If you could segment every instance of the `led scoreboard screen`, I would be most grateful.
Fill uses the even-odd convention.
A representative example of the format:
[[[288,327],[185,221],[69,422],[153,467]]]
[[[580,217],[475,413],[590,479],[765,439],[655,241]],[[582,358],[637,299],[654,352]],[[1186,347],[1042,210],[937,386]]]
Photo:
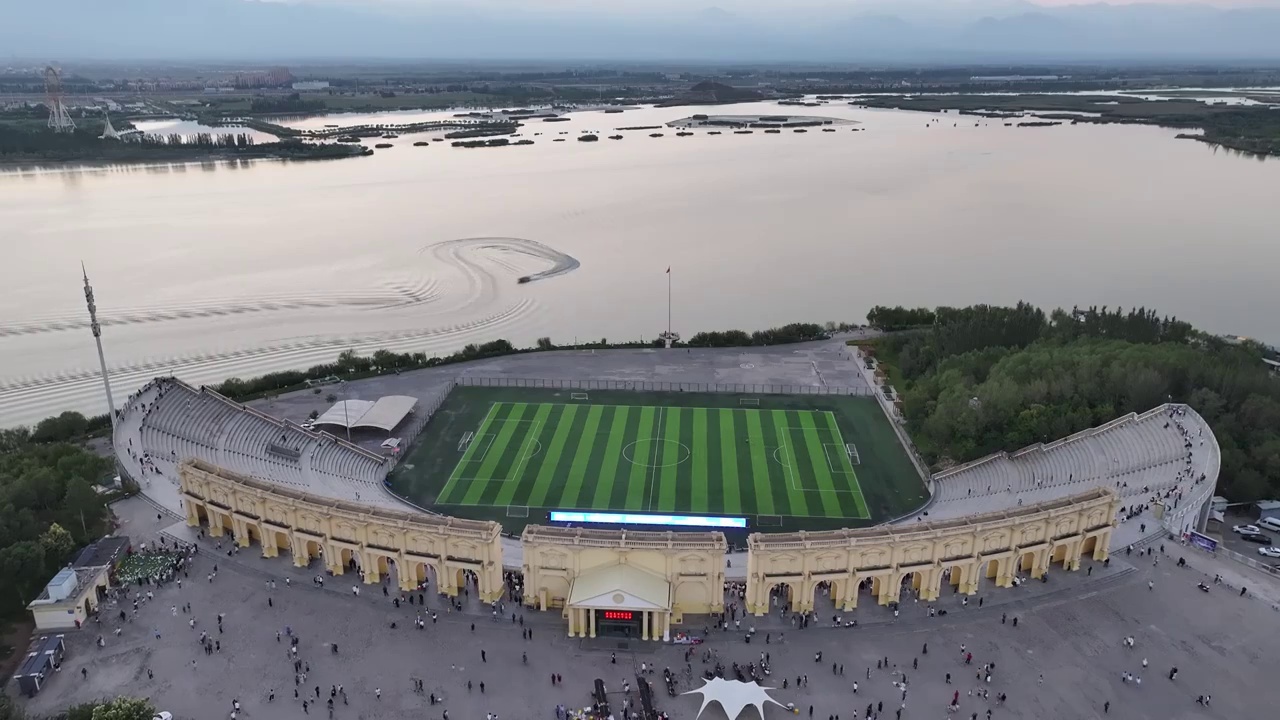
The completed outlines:
[[[730,528],[747,528],[747,519],[743,517],[668,515],[571,511],[550,511],[549,520],[554,523],[592,523],[622,525],[648,525],[690,527]]]
[[[613,620],[630,621],[634,619],[634,613],[630,611],[607,611],[602,611],[603,620]]]

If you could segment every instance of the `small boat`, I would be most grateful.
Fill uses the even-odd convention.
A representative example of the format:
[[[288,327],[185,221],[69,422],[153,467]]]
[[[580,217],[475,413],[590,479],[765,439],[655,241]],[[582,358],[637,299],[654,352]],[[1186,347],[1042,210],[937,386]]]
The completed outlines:
[[[380,149],[384,149],[393,147],[391,143],[380,143],[375,145],[375,148]]]
[[[651,133],[648,137],[655,138],[659,138],[664,136],[663,133]]]

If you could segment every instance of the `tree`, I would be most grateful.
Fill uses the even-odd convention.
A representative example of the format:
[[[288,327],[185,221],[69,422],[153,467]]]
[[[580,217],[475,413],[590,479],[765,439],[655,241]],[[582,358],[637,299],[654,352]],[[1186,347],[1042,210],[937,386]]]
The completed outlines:
[[[39,422],[32,434],[32,440],[37,443],[56,442],[79,438],[85,435],[88,427],[88,421],[83,414],[73,411],[66,411],[56,416],[47,418]]]
[[[71,552],[74,546],[74,542],[70,533],[56,522],[51,524],[45,532],[40,536],[39,541],[44,550],[46,558],[53,562],[61,563]]]
[[[39,590],[48,579],[46,569],[44,548],[36,541],[22,541],[0,549],[0,587],[9,587],[14,592],[0,595],[0,602],[12,603],[16,601],[21,607],[36,597]]]
[[[118,697],[94,709],[91,720],[153,720],[156,713],[154,705],[146,699],[125,697]]]
[[[971,460],[999,450],[1013,451],[1030,444],[1054,440],[1131,412],[1143,412],[1167,401],[1184,402],[1199,411],[1212,428],[1221,450],[1220,492],[1234,502],[1247,502],[1280,494],[1280,387],[1261,362],[1265,349],[1252,343],[1229,345],[1146,308],[1055,311],[1048,318],[1036,308],[1021,303],[1016,307],[936,308],[936,322],[928,329],[886,336],[877,345],[877,358],[898,370],[903,380],[903,411],[915,444],[927,460],[940,465]]]

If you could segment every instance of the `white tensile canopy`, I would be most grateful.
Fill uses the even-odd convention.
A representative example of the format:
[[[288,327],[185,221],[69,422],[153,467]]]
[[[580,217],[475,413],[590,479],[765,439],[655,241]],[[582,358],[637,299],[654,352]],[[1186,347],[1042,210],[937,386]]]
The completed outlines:
[[[766,703],[771,703],[782,707],[786,707],[769,696],[767,692],[770,688],[765,688],[754,682],[743,682],[736,680],[727,680],[717,677],[710,680],[704,680],[704,685],[700,688],[688,691],[682,694],[701,694],[702,704],[697,715],[699,719],[708,706],[713,703],[719,703],[729,720],[736,720],[747,706],[754,706],[759,713],[761,720],[764,720],[764,708]]]
[[[315,425],[333,425],[350,429],[361,428],[374,428],[381,429],[389,433],[410,413],[415,409],[418,401],[413,396],[385,396],[376,401],[358,400],[344,400],[336,403],[315,421]]]

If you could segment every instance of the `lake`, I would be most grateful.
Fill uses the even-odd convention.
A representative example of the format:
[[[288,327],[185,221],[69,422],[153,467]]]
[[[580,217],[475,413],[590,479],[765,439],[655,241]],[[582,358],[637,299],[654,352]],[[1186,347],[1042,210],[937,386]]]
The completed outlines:
[[[618,114],[582,112],[561,123],[529,122],[520,132],[533,146],[473,149],[412,146],[431,135],[404,135],[372,157],[314,163],[252,162],[0,172],[0,233],[7,255],[0,274],[0,394],[5,424],[30,422],[64,409],[104,412],[81,286],[81,259],[94,283],[118,400],[150,377],[172,372],[195,384],[324,362],[346,348],[451,352],[466,344],[507,337],[511,342],[650,339],[667,328],[667,267],[671,267],[673,328],[687,338],[699,330],[761,328],[794,321],[860,321],[873,304],[1034,303],[1154,307],[1206,329],[1280,341],[1280,314],[1273,311],[1279,254],[1274,217],[1280,162],[1262,162],[1175,137],[1172,130],[1132,126],[1005,127],[999,120],[853,108],[840,104],[798,108],[754,103],[714,108],[715,115],[804,114],[855,121],[832,131],[675,136],[676,129],[624,131],[621,142],[604,139],[615,127],[663,124],[708,108],[645,108]],[[306,119],[299,126],[377,122],[401,123],[453,114],[416,112]],[[518,277],[550,268],[567,254],[582,264],[563,275],[518,285]],[[599,143],[573,140],[587,130],[601,134]]]

